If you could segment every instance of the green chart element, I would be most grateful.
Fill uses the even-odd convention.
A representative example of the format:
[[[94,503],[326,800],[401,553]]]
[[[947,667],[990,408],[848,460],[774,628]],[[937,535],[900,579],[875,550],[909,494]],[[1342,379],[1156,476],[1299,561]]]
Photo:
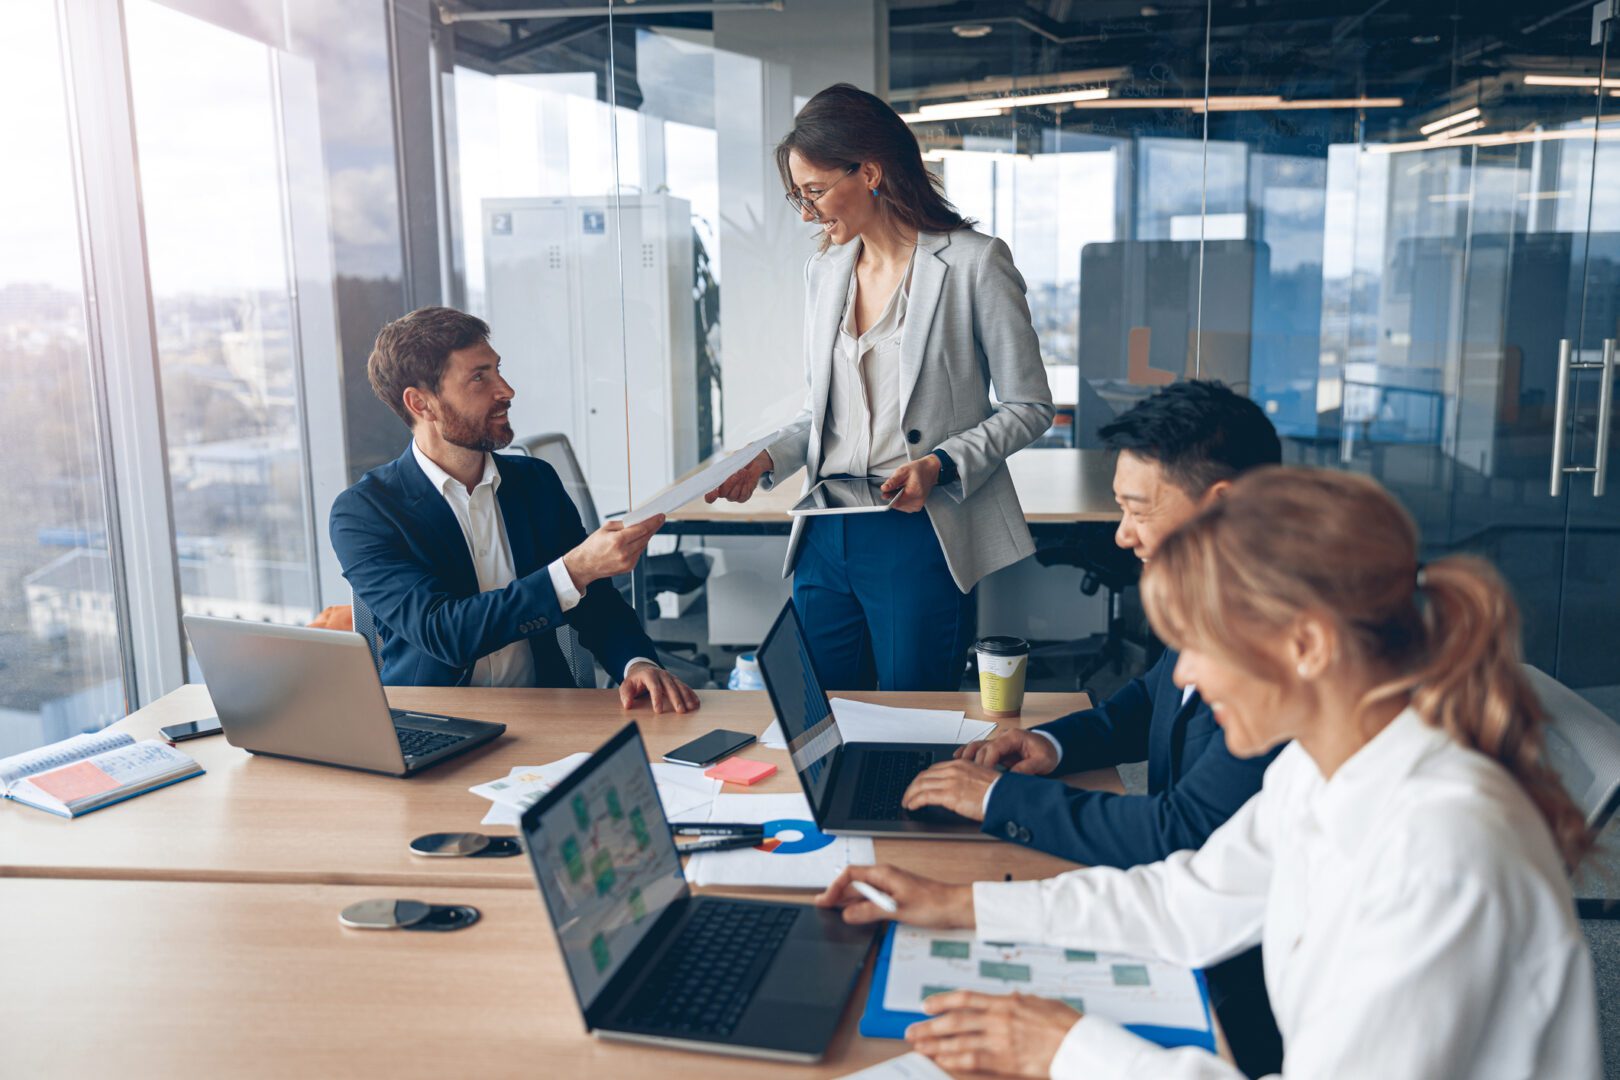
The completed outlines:
[[[616,882],[616,875],[610,853],[604,850],[598,852],[592,859],[591,868],[595,883],[597,895],[601,896],[609,894],[612,890]]]
[[[1113,981],[1116,986],[1150,986],[1150,979],[1147,967],[1142,965],[1131,965],[1117,964],[1112,966]]]
[[[646,916],[646,906],[640,889],[638,887],[632,889],[628,897],[629,905],[634,921],[638,923]]]
[[[1097,960],[1097,953],[1093,951],[1071,950],[1065,949],[1065,960],[1069,962],[1074,962],[1095,963]]]
[[[598,973],[604,971],[610,964],[611,958],[609,949],[603,934],[598,933],[592,940],[590,944],[592,959]]]
[[[583,878],[586,868],[582,858],[579,844],[577,838],[571,835],[565,839],[561,847],[570,880],[576,884]]]
[[[639,806],[631,809],[629,816],[631,826],[638,848],[644,850],[650,843],[650,835],[646,826],[644,817]]]
[[[924,999],[939,994],[951,992],[958,988],[954,987],[933,985],[926,985],[922,988],[921,995]]]
[[[1031,982],[1031,969],[1029,965],[989,961],[980,961],[980,976],[984,978],[996,979],[1008,982]]]
[[[967,942],[944,940],[933,940],[930,949],[933,958],[956,959],[969,959],[971,952],[971,945]]]
[[[624,815],[617,789],[610,786],[606,793],[606,800],[611,818],[616,821],[622,819]]]
[[[1085,1006],[1084,999],[1077,997],[1064,997],[1059,999],[1077,1012],[1081,1013],[1085,1013]]]
[[[587,801],[582,794],[577,794],[573,799],[571,804],[579,830],[589,830],[590,820]]]

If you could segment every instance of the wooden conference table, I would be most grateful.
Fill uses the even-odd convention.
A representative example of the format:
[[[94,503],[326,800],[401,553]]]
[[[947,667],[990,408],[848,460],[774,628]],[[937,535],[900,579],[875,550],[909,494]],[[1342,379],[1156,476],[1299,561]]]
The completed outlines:
[[[11,803],[0,805],[0,950],[11,979],[0,1031],[7,1075],[508,1075],[712,1077],[838,1077],[903,1052],[903,1043],[859,1038],[854,1025],[865,996],[865,976],[824,1066],[801,1067],[595,1042],[583,1032],[544,909],[523,859],[418,859],[405,850],[409,838],[430,831],[475,829],[488,804],[465,789],[520,764],[539,764],[599,745],[625,720],[614,691],[390,689],[393,705],[507,722],[504,738],[408,781],[248,755],[216,737],[183,744],[208,773],[74,822]],[[878,858],[948,880],[1045,877],[1070,867],[1060,860],[1001,843],[879,840]],[[473,904],[483,913],[479,925],[449,934],[357,931],[340,927],[336,913],[354,901],[381,895]],[[714,726],[762,731],[771,713],[763,692],[707,691],[696,715],[653,717],[645,705],[632,712],[654,757]],[[188,686],[117,724],[137,737],[213,711],[204,688]],[[862,695],[851,697],[979,714],[977,694]],[[1031,726],[1085,705],[1084,695],[1031,694],[1021,722]],[[757,790],[791,791],[786,753],[754,747],[748,756],[777,762],[781,772]],[[1108,769],[1075,778],[1083,786],[1120,791],[1117,774]]]

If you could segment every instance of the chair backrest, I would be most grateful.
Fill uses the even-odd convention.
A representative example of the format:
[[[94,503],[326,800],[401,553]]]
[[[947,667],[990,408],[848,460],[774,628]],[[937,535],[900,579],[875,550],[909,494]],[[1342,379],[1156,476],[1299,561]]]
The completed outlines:
[[[369,609],[356,593],[351,592],[354,631],[362,635],[366,640],[374,665],[380,673],[381,669],[380,646],[375,620]]]
[[[546,461],[556,470],[569,496],[576,506],[587,532],[594,532],[601,524],[599,515],[591,495],[588,483],[567,436],[560,433],[548,433],[515,440],[507,450]]]
[[[1549,719],[1546,735],[1548,762],[1559,775],[1569,793],[1585,815],[1588,826],[1595,830],[1602,828],[1614,811],[1620,796],[1620,725],[1572,690],[1533,666],[1524,664],[1525,672]]]

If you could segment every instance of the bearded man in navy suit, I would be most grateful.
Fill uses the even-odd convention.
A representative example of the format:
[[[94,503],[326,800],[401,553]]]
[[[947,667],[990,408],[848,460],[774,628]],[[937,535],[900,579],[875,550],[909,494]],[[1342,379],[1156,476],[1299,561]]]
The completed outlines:
[[[330,537],[346,578],[377,624],[384,685],[572,687],[573,678],[555,637],[558,627],[571,624],[586,648],[619,683],[623,706],[647,696],[656,712],[697,710],[697,694],[657,664],[655,647],[610,580],[633,566],[664,519],[659,516],[628,528],[612,521],[589,535],[553,467],[537,459],[494,454],[514,439],[507,413],[515,392],[500,373],[500,358],[488,342],[490,329],[482,320],[450,308],[432,307],[415,311],[383,327],[367,365],[371,387],[411,430],[411,441],[399,458],[368,473],[334,501]]]

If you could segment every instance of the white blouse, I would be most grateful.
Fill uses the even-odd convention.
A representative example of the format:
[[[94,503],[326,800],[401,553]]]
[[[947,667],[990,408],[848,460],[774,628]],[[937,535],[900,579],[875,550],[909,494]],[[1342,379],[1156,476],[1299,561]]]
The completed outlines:
[[[888,476],[909,460],[901,429],[899,354],[904,333],[915,248],[904,275],[876,321],[861,334],[856,335],[855,302],[858,290],[858,270],[852,270],[850,285],[835,341],[823,434],[821,475]]]
[[[1291,1077],[1600,1077],[1602,1070],[1591,961],[1576,918],[1570,886],[1550,832],[1520,787],[1498,763],[1461,746],[1408,709],[1326,780],[1299,744],[1290,745],[1267,770],[1262,790],[1200,848],[1126,871],[1093,867],[1043,881],[975,884],[977,935],[983,940],[1036,939],[1062,946],[1152,955],[1192,966],[1207,966],[1263,942],[1266,984],[1285,1048],[1284,1075]],[[1052,1077],[1239,1078],[1236,1068],[1197,1048],[1163,1049],[1102,1018],[1084,1017],[1071,1028],[1052,1065]]]

